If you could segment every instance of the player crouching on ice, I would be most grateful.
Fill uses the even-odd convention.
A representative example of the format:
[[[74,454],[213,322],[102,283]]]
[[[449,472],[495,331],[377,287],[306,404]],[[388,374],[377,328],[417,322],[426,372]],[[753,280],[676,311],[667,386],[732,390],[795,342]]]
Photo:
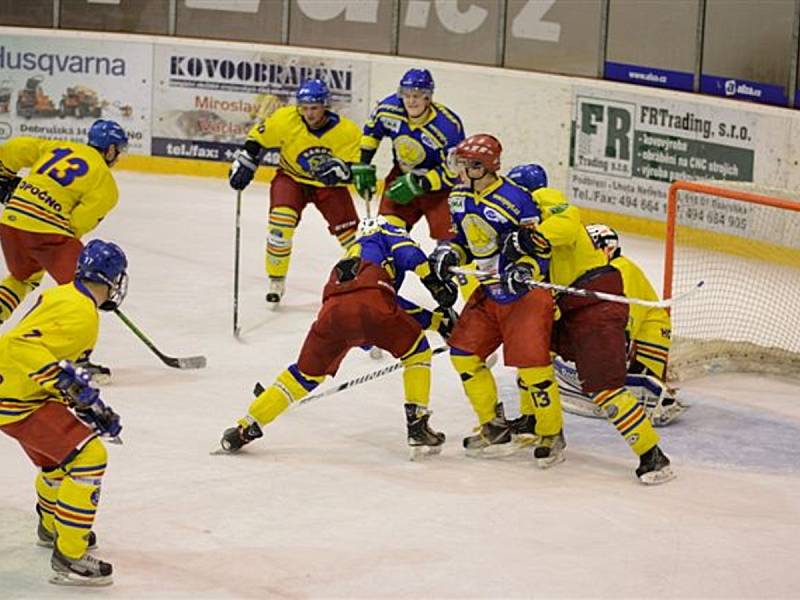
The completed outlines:
[[[659,436],[637,398],[625,385],[627,371],[626,350],[627,346],[626,331],[629,313],[628,304],[562,292],[556,299],[560,314],[553,331],[552,349],[564,359],[574,361],[582,389],[625,440],[640,460],[635,474],[643,484],[656,484],[665,482],[675,477],[668,458],[658,446]],[[543,212],[542,222],[532,227],[521,227],[504,238],[502,252],[506,260],[517,260],[521,257],[546,256],[550,258],[549,281],[553,284],[622,296],[625,292],[622,275],[610,262],[604,251],[598,248],[581,222],[578,208],[569,204],[561,191],[546,186],[546,175],[539,165],[526,165],[539,168],[528,181],[524,174],[525,169],[513,168],[508,178],[528,190]]]
[[[367,345],[382,348],[401,360],[404,366],[405,410],[409,445],[412,459],[418,454],[438,453],[445,440],[444,434],[429,428],[430,365],[432,353],[422,327],[401,307],[397,293],[407,271],[414,271],[443,311],[451,307],[457,299],[457,287],[450,282],[445,282],[431,272],[426,255],[404,230],[387,223],[383,217],[363,220],[359,226],[356,242],[335,266],[323,291],[323,304],[306,338],[297,361],[279,374],[275,381],[251,403],[246,416],[224,431],[221,441],[222,452],[234,452],[263,435],[262,427],[271,422],[292,404],[301,400],[319,385],[328,375],[333,376],[350,348]]]
[[[675,397],[676,391],[665,384],[665,375],[670,345],[671,321],[669,313],[665,308],[633,305],[630,309],[627,332],[629,341],[628,360],[628,372],[625,382],[627,388],[638,397],[650,419],[656,427],[665,426],[673,422],[689,408]],[[640,267],[627,256],[623,256],[617,231],[603,224],[592,224],[585,226],[595,244],[606,253],[612,265],[622,274],[624,291],[626,296],[655,301],[659,299],[652,285]],[[603,417],[589,395],[583,394],[574,364],[555,356],[554,363],[565,410],[584,416]]]
[[[45,291],[34,308],[12,329],[0,338],[0,430],[17,440],[34,464],[41,469],[36,479],[39,545],[53,548],[51,563],[54,574],[50,581],[57,584],[98,586],[112,584],[112,565],[89,554],[96,541],[92,528],[99,499],[101,482],[106,467],[107,452],[99,436],[117,437],[122,430],[118,415],[99,398],[100,391],[90,385],[90,373],[75,363],[91,350],[97,340],[99,323],[98,310],[113,310],[123,301],[127,290],[127,260],[121,249],[112,243],[92,239],[79,255],[74,281]]]

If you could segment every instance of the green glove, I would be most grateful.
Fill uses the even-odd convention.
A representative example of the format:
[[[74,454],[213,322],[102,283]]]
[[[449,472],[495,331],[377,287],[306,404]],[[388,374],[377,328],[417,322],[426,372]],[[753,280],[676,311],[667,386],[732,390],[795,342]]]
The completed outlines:
[[[393,181],[386,193],[387,197],[396,203],[402,205],[409,204],[415,198],[426,192],[420,181],[420,177],[412,173],[407,173]]]
[[[375,190],[376,186],[376,169],[374,165],[368,164],[355,163],[351,165],[352,182],[358,194],[365,199],[371,197]]]

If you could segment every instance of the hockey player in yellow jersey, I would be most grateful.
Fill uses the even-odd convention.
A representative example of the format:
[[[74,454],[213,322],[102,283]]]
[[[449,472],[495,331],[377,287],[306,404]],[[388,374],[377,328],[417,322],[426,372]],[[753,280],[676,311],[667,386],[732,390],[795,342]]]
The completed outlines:
[[[354,243],[358,217],[346,184],[361,176],[351,166],[359,159],[360,130],[354,122],[328,109],[330,94],[326,84],[320,80],[309,80],[302,83],[296,93],[296,105],[279,108],[269,117],[252,128],[242,148],[237,151],[229,173],[230,186],[236,190],[243,190],[253,178],[256,169],[266,152],[278,152],[280,157],[277,173],[271,183],[266,255],[266,269],[270,282],[266,300],[274,309],[283,296],[291,256],[293,236],[306,204],[313,203],[328,223],[330,233],[336,237],[343,248],[349,248]]]
[[[113,310],[123,301],[127,288],[127,260],[121,249],[112,243],[92,239],[79,255],[74,281],[44,291],[34,308],[13,328],[0,338],[0,431],[16,439],[34,464],[41,469],[35,483],[38,499],[36,508],[39,515],[38,544],[53,548],[51,566],[54,572],[51,582],[68,585],[106,585],[111,583],[112,566],[87,553],[96,540],[92,527],[99,499],[101,482],[106,466],[107,452],[99,436],[117,437],[121,430],[119,418],[99,397],[99,390],[91,386],[89,373],[75,364],[92,350],[98,335],[98,310]]]
[[[28,293],[37,287],[46,271],[60,285],[72,280],[78,255],[82,251],[81,237],[92,230],[118,202],[118,190],[110,169],[128,145],[127,135],[120,125],[111,120],[98,120],[89,128],[87,144],[27,137],[15,137],[0,146],[0,199],[6,203],[0,221],[0,241],[9,273],[0,283],[0,323],[7,320]],[[22,178],[16,176],[19,169],[30,167],[30,172]]]
[[[583,392],[591,395],[593,401],[623,437],[640,460],[636,475],[645,484],[663,483],[674,477],[669,460],[658,445],[659,437],[637,398],[624,386],[627,371],[626,352],[626,328],[628,321],[628,304],[569,294],[562,294],[557,300],[560,315],[553,332],[552,349],[563,358],[574,361]],[[517,260],[523,256],[550,256],[549,278],[551,283],[624,296],[622,276],[609,262],[605,252],[596,246],[581,222],[578,208],[570,204],[560,191],[547,186],[546,172],[538,164],[516,166],[507,177],[530,191],[542,210],[542,223],[532,227],[521,227],[504,238],[502,251],[507,260]]]

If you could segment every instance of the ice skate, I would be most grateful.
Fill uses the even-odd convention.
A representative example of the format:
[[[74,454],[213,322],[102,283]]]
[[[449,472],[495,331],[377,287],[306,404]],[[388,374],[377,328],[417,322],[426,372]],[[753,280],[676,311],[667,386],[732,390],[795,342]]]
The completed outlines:
[[[263,432],[257,422],[252,422],[248,424],[240,423],[235,427],[232,427],[225,430],[221,439],[219,448],[212,452],[212,454],[232,454],[237,452],[244,446],[254,440],[263,436]]]
[[[511,428],[503,416],[495,418],[476,429],[477,434],[464,438],[463,443],[467,456],[474,457],[498,457],[507,456],[515,452],[516,448],[512,442]]]
[[[87,361],[78,362],[77,365],[87,370],[90,374],[92,383],[100,386],[111,384],[112,373],[109,367]]]
[[[670,465],[670,460],[657,445],[652,448],[640,456],[640,464],[636,471],[636,475],[642,483],[649,485],[654,485],[663,483],[675,478],[676,476]]]
[[[279,304],[285,292],[285,278],[281,277],[271,277],[269,281],[269,287],[266,296],[266,300],[268,307],[274,310]]]
[[[524,414],[519,417],[508,421],[509,426],[511,431],[512,441],[517,448],[525,448],[536,445],[539,441],[539,436],[536,435],[535,430],[536,420],[534,415],[526,415]]]
[[[680,417],[689,407],[670,394],[664,394],[653,407],[646,406],[646,411],[653,425],[657,427],[663,427],[669,425]]]
[[[406,403],[405,407],[409,452],[409,459],[413,461],[422,456],[439,454],[447,436],[442,432],[436,432],[430,428],[428,422],[431,412],[425,407],[416,404]]]
[[[543,469],[549,468],[565,460],[564,451],[566,444],[562,430],[558,434],[550,436],[542,436],[535,448],[533,454],[538,466]]]
[[[87,552],[80,559],[72,559],[65,556],[55,546],[51,559],[51,567],[54,573],[50,578],[50,582],[57,585],[80,586],[106,586],[112,584],[112,565],[96,558]]]

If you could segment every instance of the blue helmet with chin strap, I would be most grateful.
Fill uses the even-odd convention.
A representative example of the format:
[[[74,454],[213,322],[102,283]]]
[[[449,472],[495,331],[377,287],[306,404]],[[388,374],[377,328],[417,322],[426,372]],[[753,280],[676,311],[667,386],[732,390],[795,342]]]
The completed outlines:
[[[127,258],[120,247],[111,242],[96,239],[90,241],[83,249],[78,258],[75,275],[76,279],[104,284],[109,287],[109,298],[98,307],[103,310],[112,310],[118,307],[124,299],[127,292]]]
[[[129,141],[126,132],[116,121],[110,120],[98,119],[90,127],[88,133],[88,144],[104,152],[112,145],[116,145],[117,151],[122,152],[127,146]]]
[[[399,91],[410,90],[419,90],[427,92],[432,96],[434,89],[434,81],[431,72],[427,69],[420,69],[414,68],[407,71],[402,77],[399,84]]]
[[[327,105],[330,97],[330,92],[324,81],[320,79],[310,79],[302,82],[296,93],[296,100],[297,104],[320,104]]]
[[[510,170],[507,176],[515,183],[527,189],[531,192],[543,187],[547,187],[548,183],[547,173],[541,165],[532,163],[516,166]]]

